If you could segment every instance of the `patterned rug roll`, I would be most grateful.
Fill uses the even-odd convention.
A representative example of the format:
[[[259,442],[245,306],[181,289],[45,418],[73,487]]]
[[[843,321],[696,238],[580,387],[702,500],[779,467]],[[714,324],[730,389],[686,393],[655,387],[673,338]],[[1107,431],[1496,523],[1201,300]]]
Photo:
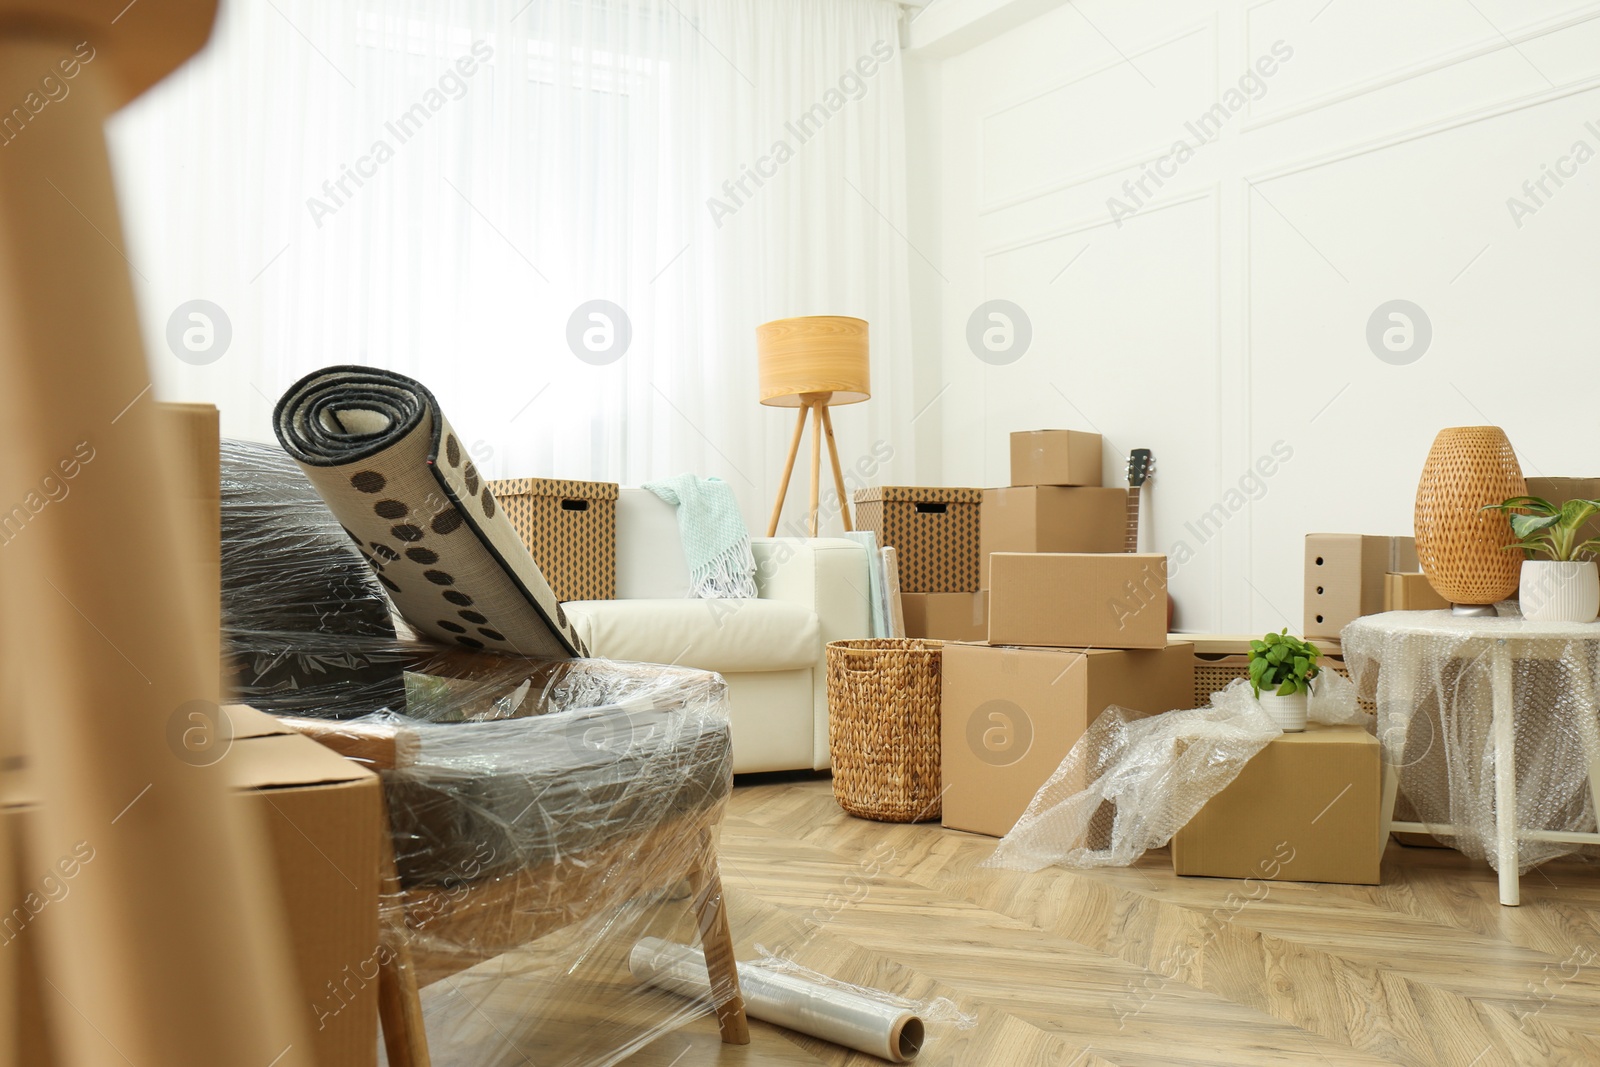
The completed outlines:
[[[336,365],[310,374],[289,389],[275,407],[274,422],[279,442],[300,467],[372,567],[400,613],[418,631],[445,643],[530,656],[587,655],[553,592],[425,386],[403,375],[375,368]]]

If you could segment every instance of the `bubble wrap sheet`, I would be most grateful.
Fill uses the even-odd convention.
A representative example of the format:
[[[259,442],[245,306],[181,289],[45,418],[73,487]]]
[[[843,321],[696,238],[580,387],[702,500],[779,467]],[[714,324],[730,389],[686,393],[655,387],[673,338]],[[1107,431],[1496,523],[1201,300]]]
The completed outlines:
[[[1514,710],[1515,825],[1522,831],[1593,832],[1596,828],[1593,772],[1600,771],[1600,682],[1600,624],[1531,623],[1521,618],[1513,605],[1500,605],[1500,618],[1457,618],[1447,611],[1394,612],[1360,618],[1343,630],[1342,641],[1346,661],[1361,695],[1376,702],[1378,735],[1390,766],[1399,770],[1399,784],[1435,837],[1499,869],[1503,862],[1497,842],[1494,713],[1498,686],[1506,708]],[[1516,866],[1519,874],[1555,857],[1595,847],[1520,837]]]
[[[1032,871],[1055,865],[1074,868],[1129,865],[1149,849],[1161,847],[1239,774],[1246,763],[1283,732],[1255,701],[1248,680],[1238,679],[1213,697],[1209,707],[1147,715],[1111,706],[1092,723],[983,866]],[[1358,709],[1352,684],[1330,670],[1316,678],[1307,717],[1322,723],[1361,723],[1368,718]]]
[[[420,982],[435,1067],[537,1063],[575,1066],[613,1063],[706,1009],[670,993],[634,983],[627,971],[627,952],[643,935],[696,944],[698,936],[687,878],[709,861],[732,779],[725,682],[716,674],[686,668],[580,659],[531,659],[444,647],[418,638],[398,619],[370,569],[291,459],[274,447],[227,442],[223,451],[224,666],[232,698],[272,713],[327,720],[335,741],[392,736],[399,766],[382,772],[399,885],[382,903],[385,954],[405,948]],[[370,973],[370,961],[350,961],[354,971]]]

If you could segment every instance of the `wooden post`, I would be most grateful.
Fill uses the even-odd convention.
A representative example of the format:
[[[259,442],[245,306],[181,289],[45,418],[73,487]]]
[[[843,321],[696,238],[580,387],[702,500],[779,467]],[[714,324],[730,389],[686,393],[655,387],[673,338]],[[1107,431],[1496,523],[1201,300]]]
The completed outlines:
[[[839,499],[844,530],[848,532],[853,530],[850,507],[831,421],[831,414],[825,406],[822,410],[822,423],[826,436],[826,441],[831,462],[832,470]]]
[[[808,524],[809,536],[815,539],[818,535],[818,524],[820,477],[820,453],[823,434],[821,423],[826,404],[813,401],[811,405],[812,417],[812,444],[810,474],[809,515]]]
[[[806,423],[807,408],[803,403],[800,409],[773,511],[771,515],[767,536],[776,537],[782,509],[784,503]]]

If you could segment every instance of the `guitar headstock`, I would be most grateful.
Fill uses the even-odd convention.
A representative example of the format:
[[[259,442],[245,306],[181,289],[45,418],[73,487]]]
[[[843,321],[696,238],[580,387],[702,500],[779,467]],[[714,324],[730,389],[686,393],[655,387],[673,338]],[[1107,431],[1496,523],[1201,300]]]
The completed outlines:
[[[1140,488],[1154,473],[1155,463],[1151,449],[1137,448],[1130,451],[1127,462],[1127,480],[1130,488]]]

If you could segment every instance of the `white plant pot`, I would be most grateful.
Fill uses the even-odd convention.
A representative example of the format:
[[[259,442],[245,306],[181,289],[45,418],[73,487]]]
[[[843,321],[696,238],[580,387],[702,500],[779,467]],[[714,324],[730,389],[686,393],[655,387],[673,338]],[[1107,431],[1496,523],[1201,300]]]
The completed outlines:
[[[1259,706],[1284,732],[1301,732],[1306,729],[1307,719],[1308,693],[1298,693],[1287,695],[1279,695],[1275,693],[1262,692],[1257,699]]]
[[[1586,623],[1594,621],[1600,613],[1600,567],[1594,562],[1529,560],[1522,563],[1519,596],[1523,617],[1529,621]]]

